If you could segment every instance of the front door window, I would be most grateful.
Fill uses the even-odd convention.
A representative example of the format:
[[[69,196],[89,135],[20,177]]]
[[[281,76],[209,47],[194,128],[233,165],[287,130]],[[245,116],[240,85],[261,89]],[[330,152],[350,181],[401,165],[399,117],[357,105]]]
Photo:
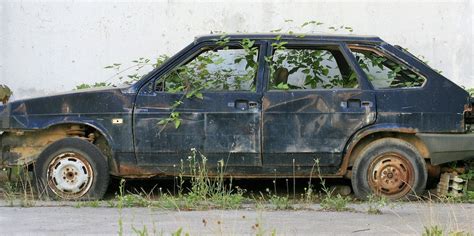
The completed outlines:
[[[187,63],[176,68],[167,74],[164,78],[157,81],[156,88],[159,90],[172,93],[176,92],[193,90],[214,91],[255,91],[256,87],[256,75],[258,64],[258,48],[254,47],[249,49],[225,47],[226,48],[208,49],[195,57]]]

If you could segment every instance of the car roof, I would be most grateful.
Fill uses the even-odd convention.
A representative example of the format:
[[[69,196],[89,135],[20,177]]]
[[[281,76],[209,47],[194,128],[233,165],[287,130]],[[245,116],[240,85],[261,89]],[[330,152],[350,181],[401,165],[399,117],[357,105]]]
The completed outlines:
[[[275,39],[278,37],[282,40],[312,41],[335,41],[340,42],[363,43],[380,43],[384,41],[376,36],[349,35],[325,34],[305,34],[299,33],[287,34],[267,33],[263,34],[257,33],[252,34],[213,34],[198,36],[195,39],[195,43],[205,42],[206,41],[215,41],[223,38],[227,38],[230,40],[240,40],[244,39],[261,40],[268,40]]]

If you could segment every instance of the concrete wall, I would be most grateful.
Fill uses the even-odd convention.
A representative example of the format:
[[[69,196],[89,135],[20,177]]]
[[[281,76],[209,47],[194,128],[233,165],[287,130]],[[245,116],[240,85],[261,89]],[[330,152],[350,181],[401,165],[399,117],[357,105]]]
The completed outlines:
[[[0,84],[6,83],[15,92],[15,99],[48,93],[69,90],[81,83],[89,83],[108,80],[114,73],[102,68],[114,62],[127,62],[139,57],[152,58],[162,53],[172,54],[191,42],[195,35],[207,34],[211,31],[239,32],[265,32],[280,28],[289,29],[311,19],[326,23],[315,30],[319,32],[331,32],[326,28],[333,25],[345,25],[353,27],[355,34],[377,35],[390,43],[398,44],[410,49],[414,55],[424,55],[433,67],[442,70],[443,74],[458,84],[474,88],[473,65],[473,4],[470,0],[458,1],[345,1],[332,2],[328,1],[298,2],[289,0],[281,2],[236,1],[206,2],[192,2],[171,0],[153,2],[75,1],[4,1],[0,2]],[[295,22],[285,23],[285,19],[291,19]]]

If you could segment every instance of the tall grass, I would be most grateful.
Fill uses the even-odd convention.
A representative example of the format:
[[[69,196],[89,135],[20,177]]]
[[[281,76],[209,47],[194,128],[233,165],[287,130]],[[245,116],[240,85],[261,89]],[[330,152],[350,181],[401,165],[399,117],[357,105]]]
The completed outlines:
[[[36,197],[34,187],[32,183],[32,176],[28,169],[27,165],[10,168],[3,171],[8,172],[8,180],[4,181],[2,185],[3,195],[9,206],[15,206],[17,202],[21,207],[30,207],[35,205],[36,201]]]

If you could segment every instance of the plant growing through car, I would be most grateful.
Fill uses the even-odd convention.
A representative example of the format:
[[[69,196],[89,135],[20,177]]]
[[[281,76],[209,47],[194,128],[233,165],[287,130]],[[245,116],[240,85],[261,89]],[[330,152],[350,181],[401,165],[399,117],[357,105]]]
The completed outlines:
[[[329,88],[336,86],[350,87],[356,84],[355,74],[353,73],[347,78],[342,78],[338,75],[334,75],[325,82],[321,79],[321,76],[327,76],[331,68],[326,65],[320,64],[321,60],[321,56],[330,56],[328,55],[317,55],[322,53],[317,50],[312,50],[313,52],[302,50],[294,50],[294,52],[289,51],[287,55],[274,57],[275,63],[272,63],[272,57],[265,58],[270,65],[271,75],[276,72],[276,66],[281,65],[284,59],[292,68],[289,74],[294,73],[303,67],[294,62],[302,63],[313,67],[312,71],[306,70],[298,72],[306,75],[305,86]],[[130,84],[140,79],[144,74],[140,72],[144,68],[157,68],[170,57],[166,55],[160,55],[154,60],[142,57],[132,61],[133,65],[123,68],[123,63],[114,63],[105,67],[107,69],[111,69],[116,72],[105,82],[96,83],[92,85],[84,84],[77,86],[77,89],[93,87],[107,86],[114,85],[108,81],[114,78],[118,78],[121,83]],[[298,37],[305,37],[305,34],[318,33],[326,31],[335,32],[346,32],[351,33],[355,30],[350,26],[344,25],[328,25],[320,21],[312,20],[304,22],[300,25],[295,25],[294,21],[290,19],[286,19],[282,25],[282,28],[272,30],[269,32],[294,35]],[[363,60],[358,59],[362,66],[369,65],[383,69],[383,64],[390,66],[390,61],[386,61],[374,54],[369,54]],[[251,59],[256,50],[252,40],[246,39],[242,41],[242,45],[247,54],[245,58],[247,62],[247,66],[253,68],[257,66]],[[193,93],[197,93],[206,87],[201,88],[193,86],[190,91],[189,83],[183,87],[178,86],[176,91],[187,89],[188,98],[193,97]],[[396,79],[398,73],[403,73],[404,67],[397,65],[392,65],[394,69],[388,73],[390,77]],[[276,50],[281,49],[285,49],[286,42],[281,40],[281,34],[275,38],[276,42],[272,45]],[[175,121],[180,119],[178,114],[174,113],[161,124],[164,125],[173,120],[176,128],[181,123]],[[215,44],[225,48],[230,41],[224,33]],[[420,78],[413,75],[413,81],[401,81],[399,86],[406,85],[413,85],[413,83],[419,83]],[[291,87],[288,83],[277,83],[273,85],[275,89],[285,90]],[[207,57],[203,57],[204,61],[211,62],[212,56]],[[133,69],[133,72],[126,75],[124,73]],[[226,77],[226,72],[221,74]],[[369,75],[370,80],[374,79]],[[187,69],[185,67],[177,69]],[[308,54],[306,55],[297,55],[299,54]],[[255,75],[250,72],[249,75]],[[235,81],[237,85],[239,81]],[[178,81],[178,84],[182,82]]]
[[[161,126],[160,133],[164,130],[169,123],[173,123],[175,130],[181,126],[183,118],[179,110],[185,99],[203,99],[202,91],[218,89],[227,90],[237,90],[254,79],[258,65],[255,60],[258,50],[253,40],[243,39],[240,43],[239,47],[244,50],[244,55],[234,59],[234,63],[246,62],[245,69],[247,73],[242,76],[235,75],[231,69],[215,70],[209,69],[220,65],[227,59],[214,52],[219,49],[230,49],[230,38],[224,33],[216,42],[217,48],[211,49],[199,55],[189,63],[179,66],[158,80],[156,87],[161,87],[162,91],[173,93],[184,93],[181,97],[170,104],[170,112],[168,117],[162,118],[157,124]],[[277,35],[272,44],[275,54],[265,58],[270,70],[271,89],[283,90],[309,88],[324,88],[328,89],[336,87],[352,88],[358,85],[355,71],[346,76],[330,72],[334,69],[329,65],[322,63],[323,61],[334,58],[332,54],[325,50],[294,50],[285,46],[289,43],[282,39],[282,35]],[[410,87],[421,85],[425,78],[404,72],[408,69],[370,52],[363,53],[359,52],[355,54],[361,67],[365,69],[372,68],[378,68],[389,77],[389,81],[394,81],[393,86],[406,86]],[[115,71],[114,75],[105,82],[97,83],[93,85],[81,84],[76,89],[112,85],[108,80],[117,76],[121,83],[130,84],[142,78],[143,74],[139,72],[144,68],[157,68],[166,61],[169,57],[163,54],[154,60],[141,57],[132,61],[132,65],[124,68],[121,62],[104,67]],[[315,20],[307,21],[298,26],[294,24],[293,20],[289,19],[284,21],[283,28],[272,30],[270,32],[282,32],[304,38],[306,33],[313,33],[328,30],[334,32],[342,31],[352,33],[354,28],[346,25],[329,25]],[[276,80],[278,73],[301,74],[305,77],[303,84],[296,85],[285,81]],[[400,73],[404,74],[413,79],[405,81],[397,81]],[[377,80],[372,74],[366,73],[371,81]],[[255,83],[251,83],[251,91],[256,90]],[[123,73],[131,70],[134,72],[125,75]],[[383,72],[385,67],[391,68],[387,72]],[[288,68],[286,73],[282,68]],[[300,31],[305,33],[294,33]]]
[[[238,48],[242,49],[243,53],[236,56],[232,63],[239,64],[244,62],[245,73],[239,74],[230,68],[225,68],[226,59],[219,52],[219,50],[227,50],[231,47],[228,44],[230,38],[223,34],[216,43],[220,47],[203,52],[187,64],[179,66],[157,81],[159,87],[164,91],[172,93],[183,93],[179,100],[175,101],[171,107],[171,112],[169,117],[162,119],[158,124],[163,126],[162,131],[171,121],[177,129],[181,124],[181,118],[180,114],[177,110],[183,103],[185,99],[203,99],[202,91],[207,90],[240,90],[246,87],[250,84],[250,90],[255,91],[256,87],[252,82],[256,73],[258,64],[256,62],[258,49],[255,45],[255,41],[248,39],[241,40]]]
[[[217,65],[225,61],[226,59],[211,53],[200,55],[192,62],[178,67],[160,80],[167,92],[175,93],[184,92],[183,97],[172,103],[170,115],[166,118],[164,118],[158,123],[164,127],[169,123],[173,123],[175,128],[179,128],[181,124],[181,115],[177,108],[182,105],[184,99],[193,99],[191,98],[203,99],[202,91],[212,89],[220,86],[225,90],[237,90],[242,86],[252,81],[256,73],[258,65],[255,60],[259,49],[254,45],[255,41],[248,39],[244,39],[240,42],[240,46],[244,51],[244,55],[235,58],[234,63],[246,62],[245,69],[248,72],[242,76],[232,75],[229,70],[214,71],[210,71],[208,67],[210,64]],[[321,84],[322,87],[330,87],[344,80],[335,76],[329,83],[323,84],[320,75],[327,75],[330,68],[319,63],[322,59],[321,56],[330,56],[328,55],[316,55],[322,53],[317,50],[311,53],[294,50],[286,55],[277,58],[276,64],[272,62],[272,58],[266,58],[267,62],[270,63],[271,75],[273,77],[276,67],[286,60],[286,64],[293,65],[292,73],[296,72],[303,66],[295,64],[304,62],[308,65],[316,66],[318,68],[311,71],[305,70],[298,72],[306,74],[306,80],[305,84],[313,88]],[[104,68],[114,70],[114,74],[104,82],[92,84],[82,84],[77,86],[76,89],[115,85],[108,81],[117,77],[120,83],[130,84],[141,79],[144,74],[140,71],[145,68],[157,68],[170,57],[166,55],[161,55],[154,60],[142,57],[132,61],[132,65],[124,68],[123,63],[114,63]],[[306,34],[296,33],[293,31],[306,31],[306,33],[313,33],[319,30],[324,23],[312,20],[295,27],[292,20],[285,20],[286,29],[282,29],[272,30],[272,32],[286,32],[289,34],[294,34],[298,37],[304,37]],[[215,43],[223,49],[228,49],[230,40],[225,33]],[[342,31],[353,32],[352,27],[341,25],[339,26],[329,26],[325,28],[331,31]],[[281,35],[275,37],[276,41],[272,46],[276,49],[284,49],[287,42],[281,40]],[[288,83],[279,83],[275,85],[275,89],[286,90],[292,88]],[[251,84],[252,92],[256,89],[255,84]],[[206,79],[211,76],[217,79],[211,80]],[[124,73],[132,70],[132,73],[124,75]]]

